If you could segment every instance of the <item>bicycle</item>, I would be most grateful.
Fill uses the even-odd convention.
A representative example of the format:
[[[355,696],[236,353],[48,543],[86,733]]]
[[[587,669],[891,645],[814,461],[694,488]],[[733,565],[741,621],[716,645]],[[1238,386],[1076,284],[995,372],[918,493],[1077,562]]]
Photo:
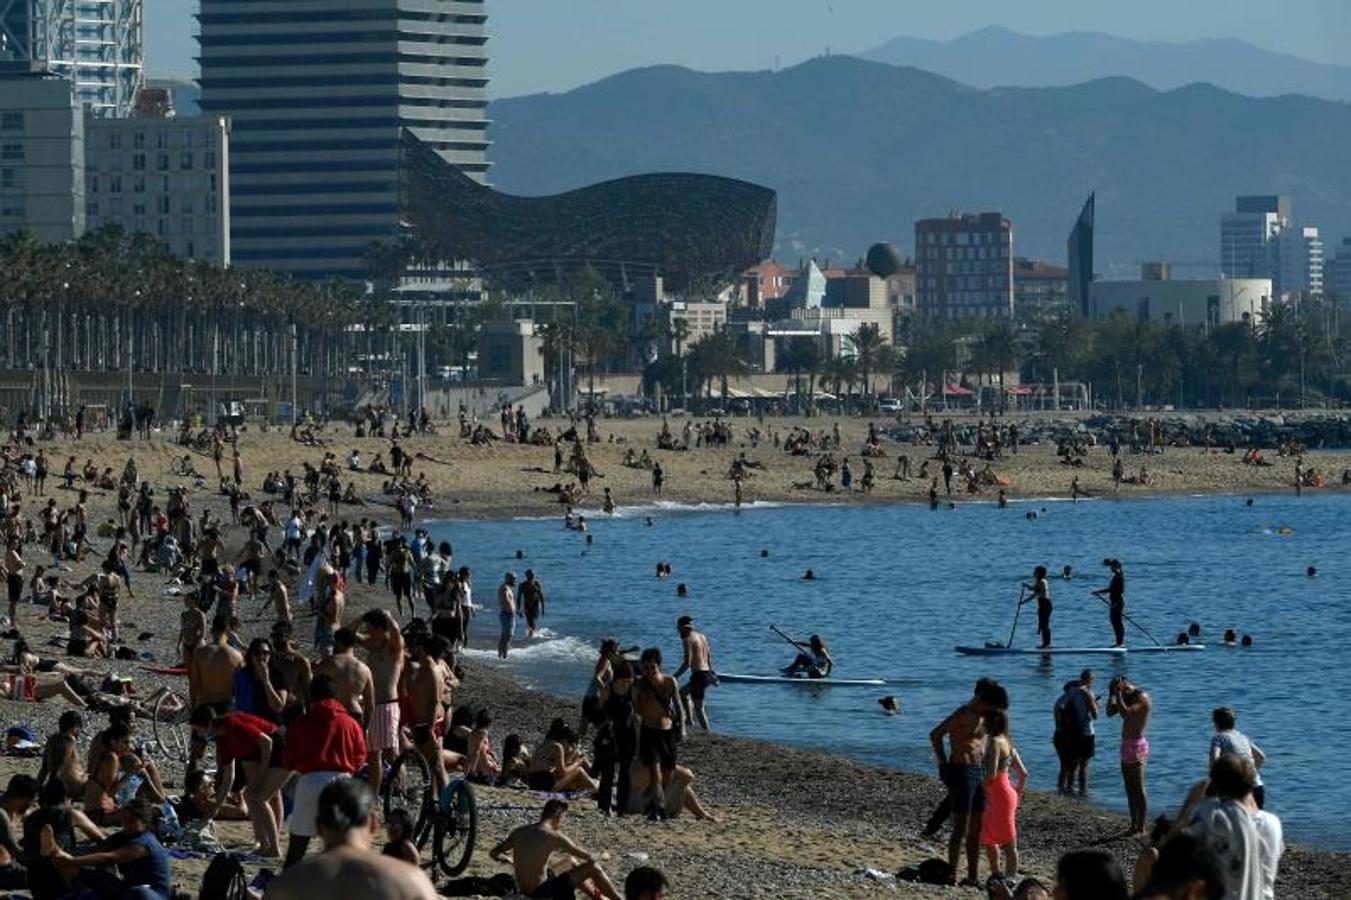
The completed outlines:
[[[466,869],[471,859],[476,838],[477,820],[476,800],[471,785],[461,777],[451,779],[437,798],[430,766],[421,753],[414,748],[399,754],[391,767],[383,790],[385,815],[396,809],[403,809],[414,824],[410,838],[420,853],[431,839],[432,865],[438,866],[447,877],[455,877]]]
[[[176,691],[164,690],[156,699],[152,708],[152,732],[160,753],[170,759],[185,763],[189,756],[191,733],[189,722],[191,713],[186,697]]]

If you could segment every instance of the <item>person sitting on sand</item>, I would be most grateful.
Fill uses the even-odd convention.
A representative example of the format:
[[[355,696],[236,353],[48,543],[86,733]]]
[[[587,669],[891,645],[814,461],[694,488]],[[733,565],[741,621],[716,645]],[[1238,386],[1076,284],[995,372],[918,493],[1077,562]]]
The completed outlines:
[[[558,717],[551,723],[545,738],[532,757],[527,768],[527,784],[532,790],[550,792],[594,791],[599,784],[587,773],[586,761],[578,756],[576,752],[578,737],[571,727]]]
[[[493,723],[493,719],[489,710],[485,708],[478,711],[474,719],[474,726],[469,732],[464,744],[466,751],[461,762],[467,778],[485,784],[491,783],[500,773],[501,765],[492,748],[490,729]],[[443,755],[448,752],[455,752],[443,750]]]
[[[502,786],[516,783],[524,784],[527,779],[531,756],[529,748],[523,744],[519,735],[514,733],[507,735],[504,740],[497,785]]]
[[[572,895],[578,889],[612,900],[620,900],[621,896],[594,858],[564,835],[562,829],[568,810],[567,802],[553,798],[545,803],[538,822],[516,828],[500,843],[489,852],[492,859],[512,866],[518,889],[528,898],[553,898]],[[556,853],[563,856],[566,860],[553,866],[549,864]]]
[[[394,808],[389,811],[385,821],[387,840],[381,849],[381,855],[399,859],[411,865],[420,866],[420,852],[411,839],[414,832],[414,824],[408,810],[401,808]]]
[[[675,819],[682,810],[687,811],[697,820],[717,823],[721,820],[703,806],[693,789],[694,773],[685,765],[677,765],[664,791],[662,813],[665,819]],[[650,803],[651,786],[649,769],[636,762],[629,767],[629,787],[624,813],[641,815]]]
[[[194,770],[186,773],[181,799],[176,803],[170,801],[181,824],[187,826],[192,824],[213,821],[247,821],[250,817],[241,795],[236,799],[234,795],[211,814],[215,804],[215,783],[211,775],[202,770]]]

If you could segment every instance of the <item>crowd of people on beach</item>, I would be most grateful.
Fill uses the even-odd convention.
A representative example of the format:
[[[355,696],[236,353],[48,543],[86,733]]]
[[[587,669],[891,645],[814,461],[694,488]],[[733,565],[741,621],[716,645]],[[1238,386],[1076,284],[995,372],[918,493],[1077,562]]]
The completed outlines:
[[[133,455],[121,470],[70,454],[57,480],[47,450],[20,442],[5,448],[0,483],[9,637],[16,642],[1,683],[12,700],[69,702],[54,732],[43,737],[37,772],[13,776],[0,803],[0,889],[25,888],[37,900],[84,890],[103,896],[167,900],[175,890],[168,845],[214,849],[212,822],[248,822],[258,858],[279,871],[253,887],[265,897],[314,899],[361,881],[390,896],[435,896],[404,817],[377,812],[390,763],[407,750],[422,754],[438,792],[454,779],[521,792],[541,803],[537,818],[511,831],[489,850],[525,896],[661,897],[667,876],[646,865],[632,869],[622,883],[564,832],[570,808],[585,800],[605,814],[715,821],[680,750],[692,729],[711,730],[707,698],[717,679],[710,640],[687,615],[674,622],[682,660],[668,675],[660,646],[626,647],[615,637],[602,642],[577,718],[556,716],[535,735],[495,734],[494,710],[455,703],[458,690],[475,676],[463,652],[474,643],[492,645],[501,659],[540,633],[548,608],[544,579],[532,569],[493,576],[490,602],[475,603],[474,570],[416,520],[440,504],[424,468],[447,462],[400,443],[435,431],[425,411],[403,419],[368,409],[358,429],[387,442],[368,462],[327,435],[321,422],[293,430],[291,439],[314,453],[299,474],[274,466],[250,484],[241,451],[250,437],[224,425],[188,438],[171,484],[143,478]],[[1111,856],[1088,850],[1061,858],[1054,890],[1021,874],[1016,811],[1030,776],[1012,736],[1007,690],[989,678],[930,735],[948,797],[928,821],[927,834],[952,821],[944,879],[1009,897],[1272,897],[1282,845],[1280,820],[1265,810],[1261,749],[1237,729],[1233,709],[1216,708],[1208,771],[1173,820],[1150,822],[1146,782],[1151,695],[1124,677],[1112,678],[1105,700],[1095,696],[1093,671],[1067,683],[1052,713],[1061,794],[1087,792],[1099,715],[1121,718],[1120,765],[1133,837],[1145,842],[1130,886]],[[186,689],[139,696],[101,660],[148,662],[118,623],[121,600],[133,597],[133,581],[153,581],[180,605],[175,657],[161,670],[186,679]],[[978,494],[1005,486],[993,465],[1020,448],[1018,425],[979,425],[968,456],[951,421],[929,422],[918,445],[933,446],[939,475],[918,467],[936,509],[938,492]],[[812,458],[813,489],[869,492],[874,484],[873,460],[886,455],[886,437],[871,424],[855,469],[837,424],[830,428],[755,429],[751,445]],[[576,479],[555,488],[569,528],[587,531],[575,509],[603,476],[588,448],[601,441],[594,416],[547,435],[555,473]],[[146,721],[178,714],[192,732],[182,783],[174,786],[146,737]],[[660,426],[654,449],[679,452],[732,446],[738,427],[718,419]],[[461,440],[535,445],[542,432],[520,409],[501,409],[499,433],[461,414]],[[40,657],[22,633],[29,600],[65,629],[62,659]],[[805,641],[784,676],[830,677],[834,662],[824,640]],[[1117,649],[1125,644],[1124,578],[1119,561],[1108,559],[1114,580],[1103,592]],[[1037,604],[1041,647],[1052,648],[1049,572],[1038,566],[1026,599]],[[621,465],[650,472],[653,495],[661,496],[666,477],[659,457],[645,448],[627,448]],[[745,484],[769,468],[743,451],[725,469],[740,506]],[[115,515],[93,522],[90,492],[115,494]],[[96,713],[109,717],[81,755],[82,738]],[[1162,452],[1161,432],[1136,437],[1142,452]],[[100,561],[86,578],[65,577],[90,556]],[[910,479],[910,455],[898,454],[895,478]],[[1088,447],[1065,444],[1061,459],[1082,459]],[[384,847],[370,845],[375,824],[387,829]],[[355,484],[374,475],[381,488],[366,493]],[[616,510],[607,486],[601,511]],[[84,853],[76,834],[99,844]]]

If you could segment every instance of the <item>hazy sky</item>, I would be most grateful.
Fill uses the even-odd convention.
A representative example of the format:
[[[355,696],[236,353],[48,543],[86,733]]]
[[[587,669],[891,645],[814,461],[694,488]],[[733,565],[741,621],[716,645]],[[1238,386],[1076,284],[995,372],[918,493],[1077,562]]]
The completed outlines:
[[[1266,49],[1351,66],[1351,0],[1135,0],[1129,3],[1076,0],[964,0],[939,4],[928,0],[488,0],[491,37],[490,73],[494,96],[565,90],[632,67],[661,63],[676,63],[703,70],[758,69],[791,64],[826,52],[849,53],[870,49],[897,35],[944,39],[994,24],[1031,34],[1051,34],[1075,30],[1094,30],[1132,38],[1177,41],[1199,38],[1238,37]],[[147,52],[151,74],[195,74],[195,0],[146,0]]]

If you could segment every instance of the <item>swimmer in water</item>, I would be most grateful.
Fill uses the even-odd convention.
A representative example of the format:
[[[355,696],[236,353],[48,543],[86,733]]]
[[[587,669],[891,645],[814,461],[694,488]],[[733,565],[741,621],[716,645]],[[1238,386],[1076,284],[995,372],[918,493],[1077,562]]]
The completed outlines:
[[[1242,647],[1248,648],[1253,646],[1253,638],[1249,635],[1244,635],[1240,643]]]
[[[650,516],[646,516],[644,522],[645,526],[649,527],[654,525],[654,519]]]
[[[767,558],[769,555],[769,551],[766,549],[762,549],[760,552],[760,558]]]
[[[897,715],[900,711],[900,705],[895,696],[889,695],[878,700],[878,704],[886,715]]]
[[[1223,638],[1223,643],[1228,646],[1233,646],[1237,644],[1238,635],[1234,629],[1226,629]]]
[[[684,598],[688,596],[688,587],[684,582],[678,584],[676,592],[678,597]]]
[[[1066,564],[1062,569],[1061,576],[1062,580],[1072,580],[1074,575],[1072,566]]]
[[[810,581],[815,580],[815,575],[813,569],[807,569],[802,578],[802,580]]]
[[[1202,631],[1201,626],[1197,622],[1193,622],[1188,625],[1187,634],[1193,638],[1200,638]]]
[[[1313,566],[1309,566],[1306,570],[1306,576],[1310,578],[1316,577],[1318,574],[1317,568]]]

